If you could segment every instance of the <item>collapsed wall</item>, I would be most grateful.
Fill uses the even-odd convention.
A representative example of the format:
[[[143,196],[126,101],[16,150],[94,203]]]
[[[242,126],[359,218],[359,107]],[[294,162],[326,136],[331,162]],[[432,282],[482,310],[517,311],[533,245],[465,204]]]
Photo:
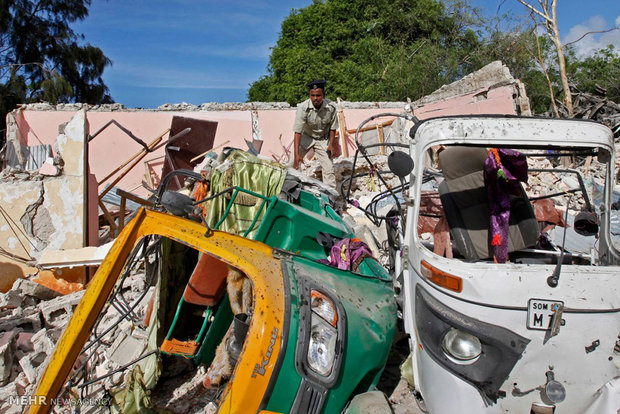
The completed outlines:
[[[38,271],[27,263],[37,259],[45,249],[57,250],[81,247],[86,246],[88,232],[85,226],[87,222],[87,188],[86,139],[88,127],[85,111],[78,111],[55,141],[56,160],[49,171],[44,174],[34,171],[30,172],[8,166],[0,175],[0,194],[2,218],[0,222],[0,245],[4,253],[0,258],[0,291],[6,291],[13,285],[13,280]],[[67,271],[64,275],[64,279],[85,282],[84,276],[79,274],[69,276]],[[9,143],[16,142],[10,138]]]

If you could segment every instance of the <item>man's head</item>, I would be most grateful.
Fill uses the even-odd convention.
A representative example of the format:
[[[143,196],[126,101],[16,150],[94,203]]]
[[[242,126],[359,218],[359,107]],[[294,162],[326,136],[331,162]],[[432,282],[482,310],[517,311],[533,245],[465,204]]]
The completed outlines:
[[[325,95],[324,90],[326,84],[326,80],[319,79],[308,83],[307,86],[309,90],[310,99],[312,103],[315,108],[319,108],[322,104]]]

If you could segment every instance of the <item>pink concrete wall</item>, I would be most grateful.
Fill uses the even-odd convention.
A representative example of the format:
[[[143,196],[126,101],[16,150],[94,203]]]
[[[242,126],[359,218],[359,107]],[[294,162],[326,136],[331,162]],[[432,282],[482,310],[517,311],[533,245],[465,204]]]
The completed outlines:
[[[176,115],[219,122],[214,145],[218,147],[228,140],[227,146],[247,149],[244,139],[252,139],[251,120],[251,111],[230,111],[200,111],[182,112],[160,111],[122,111],[108,112],[88,111],[87,117],[92,135],[109,121],[114,119],[142,140],[148,143],[170,127],[172,117]],[[415,108],[415,114],[421,119],[446,115],[477,114],[515,114],[512,85],[488,90],[482,90],[469,94]],[[89,162],[90,172],[96,176],[98,182],[143,148],[115,126],[111,125],[91,142],[89,148]],[[58,125],[71,119],[75,112],[67,111],[38,111],[24,110],[16,117],[22,144],[35,145],[40,143],[53,144],[58,134]],[[259,125],[264,143],[261,153],[267,157],[283,154],[283,146],[289,145],[293,138],[293,125],[295,114],[295,108],[279,110],[258,110]],[[117,185],[126,190],[144,196],[149,193],[140,185],[145,176],[144,161],[155,159],[164,155],[163,147],[147,156]],[[348,129],[355,129],[360,122],[372,115],[384,112],[400,112],[403,108],[396,104],[394,108],[345,109],[344,113]],[[161,170],[162,161],[152,163],[158,174]]]
[[[251,111],[172,112],[164,111],[107,112],[89,111],[87,115],[91,134],[95,133],[110,120],[114,119],[147,144],[169,128],[174,115],[216,121],[218,125],[214,144],[217,148],[222,145],[246,149],[245,139],[252,140]],[[89,162],[90,170],[100,181],[122,164],[140,151],[142,147],[131,139],[115,125],[110,125],[89,143]],[[21,142],[30,145],[36,145],[40,143],[53,144],[58,134],[58,125],[71,119],[75,112],[63,111],[31,111],[25,110],[17,119]],[[284,151],[279,139],[286,146],[293,140],[293,126],[296,108],[281,110],[258,110],[259,125],[264,143],[261,152],[264,156],[281,155]],[[145,176],[144,160],[161,159],[151,163],[158,174],[161,170],[162,162],[161,158],[164,154],[163,147],[145,156],[117,185],[124,189],[145,196],[148,192],[140,185]],[[344,111],[348,127],[353,128],[362,120],[376,113],[402,110],[398,107],[390,110],[378,109],[353,109]]]
[[[418,118],[423,119],[440,116],[475,114],[500,114],[515,115],[515,104],[513,98],[513,86],[504,86],[489,90],[484,89],[465,95],[453,98],[449,100],[431,103],[419,108],[416,108],[415,113]]]

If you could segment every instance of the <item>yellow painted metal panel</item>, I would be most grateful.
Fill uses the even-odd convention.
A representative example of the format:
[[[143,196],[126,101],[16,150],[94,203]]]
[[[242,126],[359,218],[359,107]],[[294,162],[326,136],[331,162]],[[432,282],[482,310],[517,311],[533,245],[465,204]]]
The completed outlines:
[[[280,260],[273,256],[271,248],[265,244],[230,234],[216,231],[209,237],[205,237],[205,228],[197,223],[167,214],[142,209],[120,234],[108,255],[95,275],[63,334],[38,384],[33,400],[42,403],[29,406],[29,413],[45,413],[49,411],[51,402],[57,397],[69,374],[112,290],[129,254],[142,237],[153,234],[170,238],[214,256],[244,272],[253,282],[254,311],[244,346],[231,380],[223,394],[220,412],[256,412],[267,387],[280,351],[285,305],[285,296],[282,271]]]

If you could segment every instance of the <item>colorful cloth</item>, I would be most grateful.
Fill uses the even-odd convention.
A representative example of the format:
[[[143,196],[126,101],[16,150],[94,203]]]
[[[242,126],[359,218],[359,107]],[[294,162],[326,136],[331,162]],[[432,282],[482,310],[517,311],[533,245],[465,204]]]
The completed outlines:
[[[508,254],[508,239],[510,212],[510,196],[511,190],[515,191],[519,181],[527,183],[528,173],[528,168],[525,156],[517,151],[506,149],[489,149],[489,157],[485,160],[484,177],[489,204],[491,220],[490,226],[492,239],[491,243],[495,261],[499,263],[506,262]]]
[[[331,249],[330,255],[328,259],[319,259],[318,262],[343,270],[356,271],[364,258],[368,257],[372,257],[372,253],[369,247],[362,240],[355,238],[346,238],[335,243]]]

